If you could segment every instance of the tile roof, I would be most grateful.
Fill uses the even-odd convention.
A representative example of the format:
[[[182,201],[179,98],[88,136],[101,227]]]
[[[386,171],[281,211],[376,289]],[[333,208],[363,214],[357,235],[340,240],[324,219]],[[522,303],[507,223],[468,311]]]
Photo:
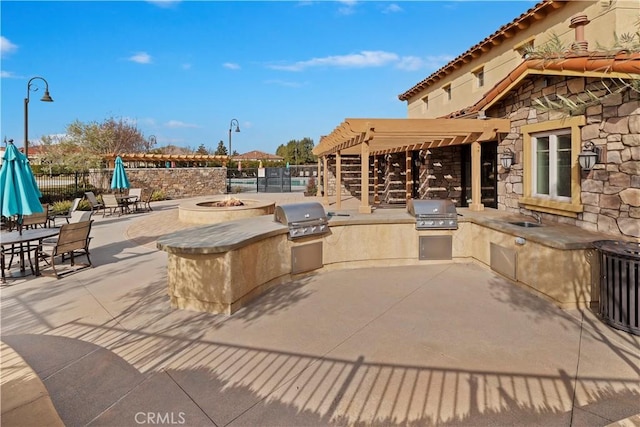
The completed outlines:
[[[623,52],[613,55],[597,52],[593,52],[583,55],[568,55],[563,57],[544,59],[528,59],[523,62],[492,88],[475,104],[467,108],[452,113],[442,118],[453,118],[473,114],[489,107],[499,100],[524,78],[531,74],[569,74],[573,75],[577,73],[589,77],[633,78],[640,79],[640,53]]]
[[[498,45],[505,39],[512,38],[514,34],[529,27],[531,22],[542,19],[547,15],[557,9],[561,8],[565,5],[565,1],[551,0],[544,0],[533,7],[508,24],[504,25],[494,33],[475,45],[423,80],[398,96],[399,100],[405,101],[443,78],[457,69],[491,49],[494,45]]]

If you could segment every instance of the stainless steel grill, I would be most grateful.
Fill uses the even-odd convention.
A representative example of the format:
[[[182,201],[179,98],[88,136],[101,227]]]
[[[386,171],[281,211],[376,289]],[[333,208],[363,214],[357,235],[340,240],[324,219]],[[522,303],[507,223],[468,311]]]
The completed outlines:
[[[289,239],[293,240],[299,238],[316,235],[321,235],[329,232],[328,219],[323,207],[319,202],[305,202],[303,203],[288,204],[276,206],[274,217],[275,221],[288,226],[289,230]]]
[[[420,200],[410,199],[407,205],[408,212],[415,217],[416,223],[416,230],[437,229],[458,229],[457,210],[455,204],[450,200],[442,199]]]

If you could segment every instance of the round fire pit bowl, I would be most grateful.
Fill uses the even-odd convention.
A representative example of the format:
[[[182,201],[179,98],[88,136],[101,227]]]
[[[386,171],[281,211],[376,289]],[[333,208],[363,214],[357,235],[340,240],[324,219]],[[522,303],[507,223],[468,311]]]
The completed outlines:
[[[240,198],[229,196],[221,196],[203,200],[187,202],[179,205],[179,220],[182,221],[195,224],[214,224],[232,220],[274,214],[275,210],[275,202],[269,201]]]

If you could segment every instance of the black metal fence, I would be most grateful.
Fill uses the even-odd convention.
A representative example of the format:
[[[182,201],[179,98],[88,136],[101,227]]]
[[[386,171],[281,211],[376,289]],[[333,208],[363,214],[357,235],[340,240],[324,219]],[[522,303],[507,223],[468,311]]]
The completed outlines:
[[[46,203],[53,203],[64,200],[71,200],[77,197],[83,197],[86,191],[94,191],[102,192],[105,188],[105,180],[108,180],[108,174],[99,170],[94,172],[81,172],[62,174],[34,174],[39,189],[42,194],[41,202]]]
[[[231,192],[280,192],[303,191],[311,178],[317,179],[317,167],[313,165],[292,166],[288,168],[282,167],[227,169],[227,179]],[[98,194],[105,192],[110,192],[110,183],[113,171],[109,169],[61,174],[39,173],[34,174],[39,188],[42,194],[41,202],[46,203],[53,203],[64,200],[72,200],[77,197],[83,197],[86,191],[92,191]]]
[[[305,165],[293,166],[287,168],[283,167],[249,168],[235,169],[227,169],[228,189],[231,193],[242,192],[254,192],[275,193],[282,192],[303,191],[311,178],[317,179],[317,167],[314,165]]]

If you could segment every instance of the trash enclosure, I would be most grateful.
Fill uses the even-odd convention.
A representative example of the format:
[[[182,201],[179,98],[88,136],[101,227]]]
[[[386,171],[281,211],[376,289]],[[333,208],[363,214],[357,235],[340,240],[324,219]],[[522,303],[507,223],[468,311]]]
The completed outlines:
[[[603,240],[592,243],[599,252],[600,270],[599,314],[605,322],[615,328],[629,332],[636,335],[640,335],[640,294],[639,283],[640,261],[640,243],[609,240]]]

